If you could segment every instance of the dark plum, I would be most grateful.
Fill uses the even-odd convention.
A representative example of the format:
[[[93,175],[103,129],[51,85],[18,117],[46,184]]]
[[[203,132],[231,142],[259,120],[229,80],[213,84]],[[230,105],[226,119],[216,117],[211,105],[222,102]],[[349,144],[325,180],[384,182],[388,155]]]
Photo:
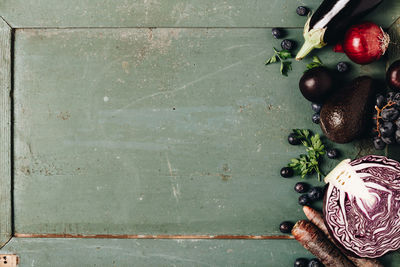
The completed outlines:
[[[309,101],[318,103],[322,103],[333,89],[333,78],[331,72],[327,68],[323,67],[317,67],[306,71],[301,78],[299,83],[299,87],[302,94]]]
[[[393,63],[390,66],[386,73],[386,82],[389,87],[393,90],[400,90],[400,60],[398,60]]]

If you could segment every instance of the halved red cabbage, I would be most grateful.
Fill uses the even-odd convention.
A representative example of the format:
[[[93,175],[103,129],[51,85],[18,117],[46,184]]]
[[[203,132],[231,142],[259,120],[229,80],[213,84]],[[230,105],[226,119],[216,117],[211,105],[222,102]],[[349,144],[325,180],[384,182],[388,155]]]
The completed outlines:
[[[367,257],[372,258],[379,257],[386,253],[400,248],[400,163],[382,156],[371,155],[352,161],[348,160],[343,162],[328,175],[330,181],[325,194],[323,208],[325,223],[332,237],[347,250],[361,257]],[[357,194],[359,188],[362,193],[365,188],[370,195],[367,197],[362,194]],[[355,180],[362,183],[358,186],[353,185]],[[354,181],[351,185],[348,181]]]

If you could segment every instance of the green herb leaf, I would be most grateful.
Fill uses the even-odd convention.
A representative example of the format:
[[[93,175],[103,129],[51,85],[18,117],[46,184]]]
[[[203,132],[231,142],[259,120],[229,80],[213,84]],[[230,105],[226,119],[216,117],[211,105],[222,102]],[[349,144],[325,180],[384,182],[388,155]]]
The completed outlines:
[[[309,130],[295,129],[294,128],[293,132],[296,138],[300,139],[303,145],[306,147],[307,155],[300,155],[299,158],[292,159],[288,165],[290,167],[294,170],[295,173],[302,176],[302,178],[315,172],[317,173],[319,181],[323,175],[319,167],[320,162],[322,157],[325,153],[325,147],[322,142],[319,134],[312,134]]]
[[[279,51],[275,48],[273,48],[274,52],[274,53],[270,58],[266,60],[265,65],[269,65],[269,64],[277,62],[278,60],[281,62],[280,71],[282,75],[287,76],[289,71],[293,69],[292,68],[291,62],[285,60],[293,57],[289,51],[285,50]]]
[[[310,69],[323,66],[323,64],[321,60],[320,60],[318,56],[313,56],[313,58],[312,63],[307,64],[306,66],[307,70],[306,71]]]

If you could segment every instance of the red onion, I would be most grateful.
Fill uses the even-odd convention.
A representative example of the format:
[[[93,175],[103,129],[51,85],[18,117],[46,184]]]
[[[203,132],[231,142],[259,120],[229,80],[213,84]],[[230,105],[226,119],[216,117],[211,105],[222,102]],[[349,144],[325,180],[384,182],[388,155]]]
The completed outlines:
[[[372,258],[379,257],[389,251],[400,249],[400,163],[382,156],[369,155],[353,161],[346,160],[339,164],[325,179],[329,184],[324,197],[324,219],[327,227],[332,237],[348,251],[361,257],[367,257]]]
[[[370,22],[363,22],[365,23],[358,24],[351,27],[346,32],[344,40],[342,44],[343,49],[347,56],[354,62],[360,64],[368,64],[373,62],[379,59],[386,51],[388,47],[390,40],[389,35],[382,30],[382,28],[375,24]]]

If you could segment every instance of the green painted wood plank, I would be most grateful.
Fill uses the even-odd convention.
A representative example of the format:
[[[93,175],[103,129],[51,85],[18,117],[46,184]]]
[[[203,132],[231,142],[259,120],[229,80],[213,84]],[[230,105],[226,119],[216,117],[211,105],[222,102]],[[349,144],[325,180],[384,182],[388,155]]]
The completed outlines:
[[[314,257],[295,240],[175,240],[152,240],[80,239],[35,239],[13,238],[0,252],[1,253],[15,253],[20,257],[20,267],[27,266],[31,267],[76,266],[272,266],[292,266],[295,259],[299,257],[313,258]],[[396,252],[388,254],[380,259],[385,267],[394,267],[400,265],[400,255]]]
[[[312,126],[310,105],[300,94],[297,84],[307,62],[295,62],[289,78],[281,77],[278,66],[264,66],[264,60],[279,42],[270,37],[268,29],[93,29],[33,30],[16,30],[15,41],[15,137],[15,182],[15,229],[17,233],[146,234],[279,234],[277,225],[283,220],[296,220],[304,217],[297,203],[298,195],[292,190],[299,178],[283,179],[278,174],[281,167],[305,150],[287,144],[286,137],[292,128],[311,128],[318,131],[318,126]],[[370,141],[338,146],[347,157],[370,152]],[[350,77],[360,74],[370,74],[382,78],[384,61],[360,68],[354,67]],[[344,54],[335,54],[326,49],[315,51],[328,66],[334,66],[338,60],[345,60]],[[301,30],[292,30],[288,36],[298,41],[301,37]],[[339,161],[329,161],[327,170]],[[315,178],[309,178],[309,183],[318,184]]]
[[[11,28],[0,18],[0,248],[10,239],[12,231],[11,226],[12,219],[11,208],[11,100],[10,96],[11,88]]]
[[[200,1],[192,0],[133,0],[107,0],[103,1],[81,0],[71,0],[67,1],[55,0],[1,0],[0,5],[0,14],[15,27],[142,27],[271,27],[275,26],[286,27],[304,27],[305,17],[299,17],[295,12],[297,5],[305,5],[315,10],[322,0],[295,1],[291,0],[271,0],[265,1],[249,0],[245,1],[239,0],[204,0]],[[372,14],[368,18],[385,27],[389,26],[399,15],[400,3],[394,0],[385,0],[383,4]]]

